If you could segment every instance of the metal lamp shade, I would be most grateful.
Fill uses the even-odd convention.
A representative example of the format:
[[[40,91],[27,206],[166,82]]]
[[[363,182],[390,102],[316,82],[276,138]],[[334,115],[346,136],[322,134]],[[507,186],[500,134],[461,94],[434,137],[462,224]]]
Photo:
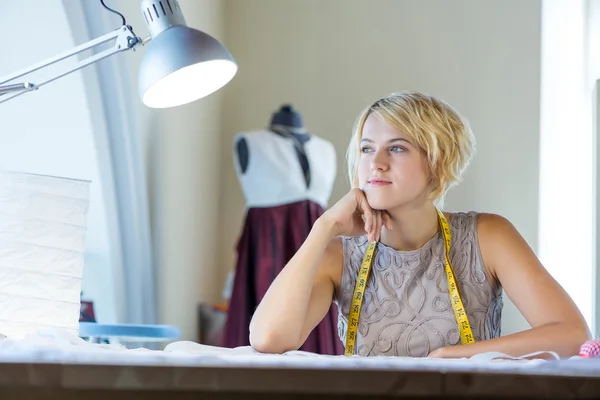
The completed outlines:
[[[222,87],[230,81],[237,72],[237,65],[228,50],[213,37],[198,30],[184,26],[173,26],[154,37],[148,46],[142,60],[138,76],[139,93],[144,104],[152,108],[168,108],[188,103],[209,95]]]

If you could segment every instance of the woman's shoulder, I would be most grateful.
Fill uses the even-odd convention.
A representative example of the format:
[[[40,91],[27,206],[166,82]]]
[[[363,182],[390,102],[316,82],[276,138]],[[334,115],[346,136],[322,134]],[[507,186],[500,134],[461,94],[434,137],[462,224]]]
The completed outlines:
[[[468,233],[473,232],[476,234],[479,216],[482,214],[477,211],[457,211],[453,212],[444,212],[444,215],[446,218],[453,234],[461,236]]]
[[[457,223],[466,220],[471,220],[475,219],[476,220],[477,218],[481,213],[477,211],[471,210],[469,211],[460,211],[448,212],[444,212],[444,214],[451,224],[452,222]]]
[[[491,213],[480,213],[478,218],[477,229],[479,240],[482,246],[494,246],[521,237],[519,232],[510,220],[502,215]]]
[[[492,220],[493,221],[497,221],[501,220],[508,221],[507,218],[499,214],[476,210],[471,210],[467,211],[462,210],[449,212],[444,211],[444,214],[451,219],[458,219],[477,218],[475,219],[483,218],[484,221]]]
[[[470,210],[472,211],[444,212],[451,226],[455,229],[470,230],[474,230],[479,239],[485,238],[496,235],[500,232],[514,229],[514,227],[510,221],[505,217],[499,214]]]
[[[512,226],[511,222],[505,217],[499,214],[479,211],[460,211],[451,213],[450,222],[452,225],[459,226],[472,225],[472,228],[477,229],[478,233],[486,235],[494,232],[498,229],[504,229]]]

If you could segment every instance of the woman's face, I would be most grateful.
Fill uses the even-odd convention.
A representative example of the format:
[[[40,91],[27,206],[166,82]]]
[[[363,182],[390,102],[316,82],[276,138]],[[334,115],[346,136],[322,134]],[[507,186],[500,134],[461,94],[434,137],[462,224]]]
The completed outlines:
[[[364,192],[371,207],[375,209],[390,211],[404,205],[426,200],[429,193],[429,169],[424,151],[405,134],[389,125],[380,117],[375,114],[370,114],[364,124],[360,146],[360,154],[358,174],[359,186]]]

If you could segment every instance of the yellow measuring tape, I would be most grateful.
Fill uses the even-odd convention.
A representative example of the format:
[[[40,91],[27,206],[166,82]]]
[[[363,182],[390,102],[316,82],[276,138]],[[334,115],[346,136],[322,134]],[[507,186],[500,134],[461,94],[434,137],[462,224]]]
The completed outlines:
[[[462,344],[474,343],[474,339],[470,325],[467,317],[453,272],[450,260],[451,234],[448,222],[442,212],[436,209],[444,240],[445,246],[445,267],[448,283],[451,303],[460,333],[461,341]],[[366,286],[374,257],[375,250],[377,246],[377,242],[372,242],[368,246],[359,271],[353,295],[348,318],[348,325],[346,338],[345,355],[353,355],[355,352],[355,346],[359,317]]]

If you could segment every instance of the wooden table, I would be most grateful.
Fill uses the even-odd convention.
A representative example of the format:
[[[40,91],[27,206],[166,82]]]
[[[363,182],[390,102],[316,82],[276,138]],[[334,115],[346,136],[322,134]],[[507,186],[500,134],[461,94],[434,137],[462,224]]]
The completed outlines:
[[[73,400],[93,399],[112,400],[162,399],[177,400],[200,399],[327,399],[347,398],[358,399],[395,397],[409,399],[524,398],[533,399],[600,398],[600,377],[590,373],[562,375],[543,373],[514,373],[453,371],[352,369],[332,368],[325,369],[210,366],[193,367],[172,366],[18,363],[0,362],[0,400],[33,400],[50,399]]]

